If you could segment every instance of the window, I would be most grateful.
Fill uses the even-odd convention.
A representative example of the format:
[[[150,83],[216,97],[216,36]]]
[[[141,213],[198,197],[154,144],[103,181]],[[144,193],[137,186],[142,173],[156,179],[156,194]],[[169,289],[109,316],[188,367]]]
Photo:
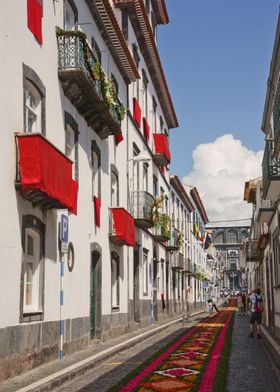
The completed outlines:
[[[145,71],[143,69],[142,73],[143,91],[143,115],[147,120],[148,114],[148,96],[147,92],[148,84],[148,79]]]
[[[111,207],[117,207],[119,204],[119,181],[118,174],[115,168],[112,168],[111,173]]]
[[[143,190],[147,192],[149,188],[148,187],[148,171],[149,165],[148,163],[144,163],[143,166]]]
[[[74,177],[77,182],[78,180],[78,168],[79,170],[78,161],[78,125],[74,118],[67,112],[65,112],[65,155],[73,162],[72,169],[73,179]]]
[[[28,80],[26,80],[25,87],[25,108],[26,128],[26,132],[31,133],[37,132],[41,132],[41,96],[39,92],[35,86]]]
[[[275,286],[280,286],[280,263],[279,256],[280,258],[279,245],[279,232],[277,229],[273,235],[273,249],[274,267],[274,280]]]
[[[226,242],[229,243],[237,243],[237,232],[234,230],[230,230],[228,231],[226,236],[227,240]]]
[[[32,133],[36,132],[41,133],[45,136],[45,128],[46,130],[45,121],[45,88],[38,75],[31,68],[24,64],[23,65],[23,79],[24,99],[23,103],[24,117],[24,122],[23,126],[24,132],[28,133]]]
[[[67,30],[74,30],[75,28],[76,23],[78,19],[78,13],[77,8],[73,0],[67,0],[65,1],[64,10],[64,29]]]
[[[102,54],[100,49],[95,39],[92,36],[91,41],[91,45],[94,53],[93,53],[95,56],[95,60],[99,62],[101,65],[102,61]]]
[[[91,149],[92,151],[92,195],[95,196],[100,197],[101,195],[101,153],[99,148],[97,145],[96,141],[94,141],[93,140]]]
[[[39,277],[40,255],[40,239],[39,235],[36,231],[31,229],[27,229],[25,233],[24,263],[24,292],[23,309],[24,313],[31,313],[40,310],[39,293]]]
[[[150,0],[145,0],[145,5],[147,13],[149,14],[150,10]]]
[[[153,12],[152,11],[151,16],[152,29],[155,40],[157,39],[157,31],[156,27],[157,25],[155,17]]]
[[[28,27],[40,44],[42,44],[42,18],[43,14],[42,1],[40,0],[28,0],[27,3],[28,23]]]
[[[138,68],[139,66],[140,58],[138,50],[138,46],[134,43],[133,45],[132,43],[132,47],[133,57],[135,62]]]
[[[119,303],[120,297],[120,273],[119,268],[120,270],[119,261],[119,256],[114,252],[112,252],[111,255],[111,297],[112,309],[119,309],[120,301]]]
[[[157,103],[154,97],[153,98],[153,132],[156,133],[157,129],[157,114],[156,116],[157,108]]]
[[[218,244],[222,244],[224,242],[223,239],[223,232],[220,232],[219,234],[218,232],[214,239],[214,243]]]
[[[114,88],[116,95],[118,95],[119,89],[118,83],[116,77],[114,76],[115,75],[111,73],[111,78],[112,84]]]
[[[148,295],[148,291],[149,273],[148,256],[148,250],[144,249],[143,252],[143,293],[144,295]]]
[[[120,10],[122,11],[122,31],[126,40],[128,40],[128,11],[125,9]]]
[[[158,180],[156,176],[154,174],[153,179],[153,196],[156,197],[157,197],[158,193]]]
[[[161,259],[160,268],[161,272],[160,273],[160,283],[161,281],[160,286],[161,286],[160,289],[161,293],[164,293],[164,259]]]
[[[44,273],[44,246],[45,226],[35,215],[22,215],[22,249],[23,253],[22,262],[20,308],[20,321],[37,321],[43,319],[43,295]]]
[[[164,133],[164,124],[162,116],[160,116],[160,129],[161,133]]]
[[[133,143],[133,182],[133,190],[135,191],[139,191],[140,187],[140,178],[139,165],[139,161],[137,161],[137,156],[140,154],[140,150],[139,149],[135,143]],[[136,159],[134,159],[135,157]]]

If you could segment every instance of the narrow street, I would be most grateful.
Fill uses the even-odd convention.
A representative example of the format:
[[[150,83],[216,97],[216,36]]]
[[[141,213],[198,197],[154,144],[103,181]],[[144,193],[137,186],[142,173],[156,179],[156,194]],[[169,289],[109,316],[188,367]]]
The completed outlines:
[[[262,334],[262,339],[248,338],[248,316],[240,316],[230,307],[228,312],[224,311],[214,314],[210,317],[205,313],[196,316],[184,327],[181,322],[174,323],[138,343],[128,344],[129,338],[123,349],[93,365],[89,366],[82,359],[90,356],[93,352],[80,353],[80,358],[75,354],[65,359],[67,367],[63,369],[63,361],[57,361],[53,364],[45,365],[29,373],[3,384],[0,388],[0,392],[11,392],[44,391],[67,392],[122,391],[136,390],[147,391],[191,391],[198,387],[200,392],[213,391],[224,391],[235,392],[239,391],[262,392],[273,392],[279,390],[280,374],[279,369],[273,361],[265,343],[265,330]],[[187,371],[194,372],[182,377],[168,376],[164,386],[147,389],[141,383],[133,390],[126,381],[120,388],[119,382],[144,363],[146,364],[136,373],[137,378],[147,366],[146,362],[150,357],[153,361],[160,356],[166,356],[169,360],[165,363],[170,363],[169,352],[171,347],[171,357],[176,358],[176,366],[184,366],[182,361],[189,364]],[[226,323],[221,322],[227,315],[234,317],[232,337],[232,344],[229,359],[229,370],[226,380],[226,386],[219,387],[215,384],[210,385],[214,378],[213,370],[208,367],[214,356],[221,356],[216,350],[221,336],[224,332],[225,344],[229,343],[226,339]],[[181,338],[184,342],[180,358],[173,348]],[[157,367],[150,372],[154,381],[159,369],[166,368],[164,364],[157,363]],[[177,389],[170,385],[175,382],[189,384],[189,387]],[[206,358],[203,367],[199,365],[199,358],[185,354],[199,355],[202,359]],[[200,368],[203,374],[199,382],[195,384],[196,373],[200,373]],[[100,345],[94,352],[106,351],[104,345]],[[220,330],[218,339],[215,338],[215,326]],[[213,343],[207,356],[207,342]],[[220,372],[220,362],[217,362],[216,375]],[[205,374],[210,371],[211,381]],[[79,374],[75,377],[75,368]],[[147,384],[148,376],[143,384]],[[134,379],[135,373],[129,380]],[[189,381],[195,382],[192,386]],[[117,340],[113,343],[117,346]],[[172,369],[178,370],[178,367]],[[188,335],[187,339],[183,338]]]

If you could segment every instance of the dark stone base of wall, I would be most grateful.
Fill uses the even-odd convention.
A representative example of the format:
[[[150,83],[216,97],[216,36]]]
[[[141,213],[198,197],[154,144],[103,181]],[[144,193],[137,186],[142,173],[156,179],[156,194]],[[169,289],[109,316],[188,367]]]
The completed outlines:
[[[59,320],[52,322],[40,322],[36,324],[24,324],[17,326],[0,329],[0,382],[30,370],[36,367],[59,358],[60,341]],[[78,319],[65,320],[64,349],[65,355],[84,348],[88,346],[89,342],[89,318],[76,318]]]

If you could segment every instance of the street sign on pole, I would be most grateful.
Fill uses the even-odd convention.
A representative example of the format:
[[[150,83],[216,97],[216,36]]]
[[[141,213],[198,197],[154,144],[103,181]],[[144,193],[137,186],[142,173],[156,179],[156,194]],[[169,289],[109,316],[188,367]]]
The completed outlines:
[[[60,228],[60,247],[61,253],[67,253],[68,245],[68,216],[67,216],[63,214],[61,215]]]

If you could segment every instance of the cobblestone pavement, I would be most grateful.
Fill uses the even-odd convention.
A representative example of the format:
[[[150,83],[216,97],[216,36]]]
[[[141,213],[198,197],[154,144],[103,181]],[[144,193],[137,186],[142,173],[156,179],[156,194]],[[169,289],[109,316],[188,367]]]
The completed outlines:
[[[278,370],[273,363],[262,339],[257,339],[255,334],[253,338],[248,337],[249,331],[249,317],[236,315],[234,323],[232,342],[233,342],[230,358],[228,382],[227,384],[228,392],[275,392],[280,391],[280,375]]]
[[[97,367],[93,368],[85,374],[76,378],[72,381],[54,390],[56,392],[75,392],[79,391],[86,392],[104,392],[121,380],[130,372],[150,357],[156,352],[170,343],[187,329],[177,324],[149,338],[142,342],[115,355]]]

